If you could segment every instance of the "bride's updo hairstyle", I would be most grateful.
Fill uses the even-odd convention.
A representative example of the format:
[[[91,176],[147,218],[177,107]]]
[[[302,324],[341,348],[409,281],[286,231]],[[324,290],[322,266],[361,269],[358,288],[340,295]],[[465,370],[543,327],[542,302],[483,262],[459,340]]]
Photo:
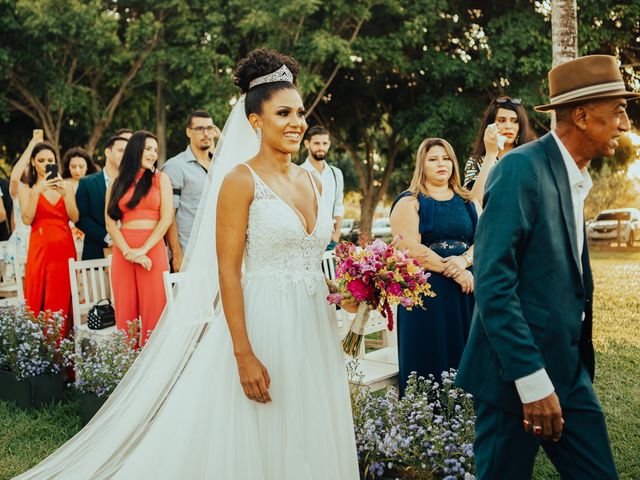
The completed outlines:
[[[234,73],[234,84],[240,88],[242,93],[246,95],[245,100],[245,112],[247,117],[252,113],[261,114],[263,103],[268,100],[277,92],[281,90],[294,88],[299,70],[299,65],[296,60],[271,49],[259,48],[250,52],[247,57],[239,62]],[[293,75],[293,83],[282,81],[263,83],[250,88],[250,83],[255,79],[275,72],[280,69],[284,64]]]

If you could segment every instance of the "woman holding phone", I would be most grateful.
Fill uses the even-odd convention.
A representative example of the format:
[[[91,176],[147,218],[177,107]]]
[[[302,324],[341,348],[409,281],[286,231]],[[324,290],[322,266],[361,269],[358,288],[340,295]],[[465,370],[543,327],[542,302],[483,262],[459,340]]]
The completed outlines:
[[[35,314],[48,310],[52,312],[61,311],[66,318],[62,333],[67,334],[69,323],[67,318],[69,313],[71,300],[68,263],[69,258],[76,258],[76,251],[69,223],[78,221],[79,215],[72,186],[61,178],[54,149],[51,144],[41,141],[29,146],[30,154],[22,156],[12,171],[11,182],[18,180],[17,190],[22,221],[31,228],[25,273],[25,299],[27,307]],[[28,163],[27,185],[20,181]]]

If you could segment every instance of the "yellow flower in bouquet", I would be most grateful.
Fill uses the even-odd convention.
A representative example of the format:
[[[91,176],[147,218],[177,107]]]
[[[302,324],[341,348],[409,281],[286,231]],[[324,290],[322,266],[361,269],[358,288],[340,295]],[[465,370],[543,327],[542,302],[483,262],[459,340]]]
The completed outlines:
[[[354,300],[359,303],[358,312],[343,343],[344,352],[354,357],[359,350],[370,311],[377,310],[387,319],[389,331],[393,329],[393,316],[391,307],[400,304],[410,310],[414,305],[423,306],[423,296],[435,296],[428,281],[430,274],[421,267],[417,259],[408,256],[406,251],[398,250],[395,239],[389,245],[381,240],[376,240],[360,249],[350,242],[343,242],[336,247],[335,254],[338,261],[336,268],[336,292],[327,296],[330,303],[338,304],[342,302]]]

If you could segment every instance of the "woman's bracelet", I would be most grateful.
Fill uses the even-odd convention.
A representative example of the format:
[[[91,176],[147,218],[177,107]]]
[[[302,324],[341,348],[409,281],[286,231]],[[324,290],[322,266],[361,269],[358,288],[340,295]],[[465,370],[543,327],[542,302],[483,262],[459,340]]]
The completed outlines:
[[[461,254],[461,255],[465,260],[467,263],[467,268],[472,266],[473,264],[473,258],[469,251],[466,251]]]

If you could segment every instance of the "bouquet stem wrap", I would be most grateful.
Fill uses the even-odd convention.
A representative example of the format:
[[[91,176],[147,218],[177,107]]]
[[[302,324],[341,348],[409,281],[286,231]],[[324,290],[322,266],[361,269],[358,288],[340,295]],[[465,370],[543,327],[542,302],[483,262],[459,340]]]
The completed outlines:
[[[357,312],[351,324],[349,331],[344,339],[342,343],[344,352],[352,357],[356,357],[360,349],[364,335],[364,331],[370,315],[371,309],[366,302],[360,302]]]

